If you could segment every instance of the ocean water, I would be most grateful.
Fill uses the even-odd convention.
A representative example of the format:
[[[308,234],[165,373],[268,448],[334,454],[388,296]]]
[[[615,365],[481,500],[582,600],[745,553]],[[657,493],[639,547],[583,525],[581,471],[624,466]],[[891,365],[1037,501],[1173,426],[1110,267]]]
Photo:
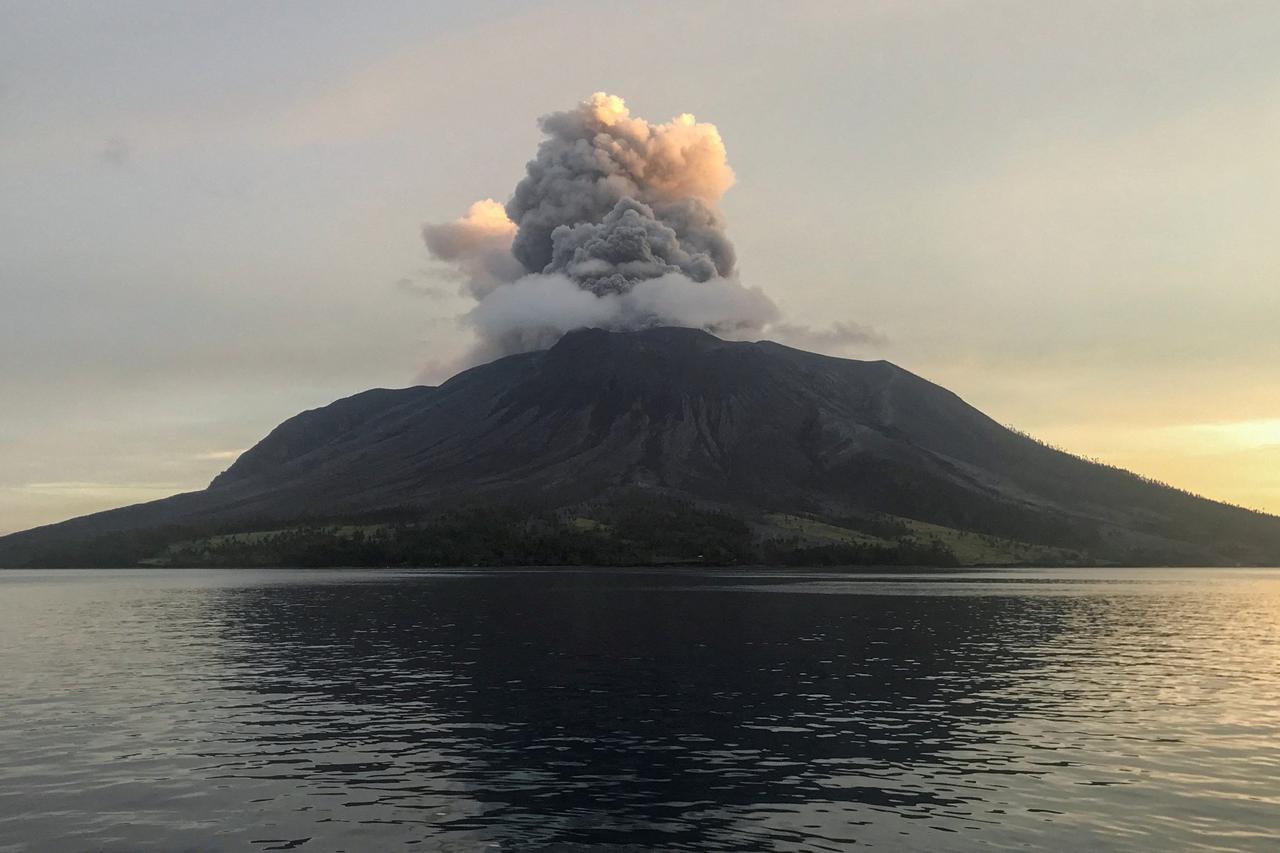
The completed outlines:
[[[838,574],[777,571],[0,571],[0,851],[373,850],[843,850],[847,849],[1280,850],[1280,570],[1063,570]]]

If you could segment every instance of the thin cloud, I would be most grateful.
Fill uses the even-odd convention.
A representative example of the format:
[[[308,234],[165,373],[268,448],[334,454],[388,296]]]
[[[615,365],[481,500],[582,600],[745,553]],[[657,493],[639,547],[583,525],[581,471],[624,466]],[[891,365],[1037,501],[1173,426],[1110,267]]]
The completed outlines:
[[[790,346],[824,353],[841,352],[853,349],[885,346],[889,339],[881,332],[871,326],[845,321],[839,321],[826,328],[817,328],[806,325],[783,323],[772,323],[766,331],[770,338]]]
[[[239,449],[214,451],[196,454],[192,458],[196,460],[205,461],[227,461],[236,459],[245,452],[245,448]]]
[[[393,287],[400,292],[419,297],[423,297],[434,300],[446,299],[453,295],[451,291],[437,284],[432,283],[413,277],[402,277],[393,282]]]
[[[37,493],[93,494],[124,492],[147,492],[156,491],[170,493],[183,489],[184,485],[173,483],[117,483],[86,481],[52,481],[25,483],[18,487],[19,490]]]
[[[99,152],[98,157],[101,162],[111,167],[122,168],[127,166],[133,161],[134,151],[132,144],[126,139],[122,137],[112,137],[105,142]]]

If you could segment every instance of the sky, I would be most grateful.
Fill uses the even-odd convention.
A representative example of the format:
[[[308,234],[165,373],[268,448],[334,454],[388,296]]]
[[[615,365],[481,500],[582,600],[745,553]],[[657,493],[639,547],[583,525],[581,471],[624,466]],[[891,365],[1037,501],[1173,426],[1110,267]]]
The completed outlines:
[[[479,197],[507,198],[540,140],[536,119],[603,90],[623,97],[634,113],[659,122],[687,112],[718,127],[738,180],[721,201],[744,284],[765,290],[793,324],[858,323],[876,334],[830,354],[892,361],[952,390],[999,421],[1073,451],[1231,503],[1280,513],[1280,38],[1280,6],[1273,3],[794,2],[790,3],[406,2],[0,2],[0,533],[201,487],[284,418],[367,388],[409,386],[468,347],[469,333],[456,319],[470,304],[422,245],[422,224],[452,220]]]

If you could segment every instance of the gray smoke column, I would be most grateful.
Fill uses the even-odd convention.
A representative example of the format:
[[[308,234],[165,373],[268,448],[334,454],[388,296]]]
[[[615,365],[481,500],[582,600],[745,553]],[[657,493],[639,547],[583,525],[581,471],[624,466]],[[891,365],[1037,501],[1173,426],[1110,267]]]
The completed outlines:
[[[690,326],[733,337],[747,337],[779,319],[777,307],[761,290],[742,286],[735,274],[735,254],[716,204],[735,181],[718,129],[685,113],[661,125],[632,116],[621,98],[598,92],[571,110],[545,115],[538,121],[545,137],[505,207],[490,198],[476,203],[462,218],[450,223],[424,226],[423,236],[430,253],[463,280],[463,292],[478,302],[462,319],[478,334],[479,344],[465,361],[472,364],[507,354],[549,346],[568,330],[590,326],[626,331],[656,325]]]
[[[638,281],[680,270],[697,282],[733,272],[734,253],[715,205],[735,180],[718,130],[685,114],[658,126],[630,116],[622,99],[598,92],[575,109],[543,117],[539,123],[547,136],[507,205],[507,214],[518,227],[511,251],[529,272],[564,272],[596,292],[622,292]]]

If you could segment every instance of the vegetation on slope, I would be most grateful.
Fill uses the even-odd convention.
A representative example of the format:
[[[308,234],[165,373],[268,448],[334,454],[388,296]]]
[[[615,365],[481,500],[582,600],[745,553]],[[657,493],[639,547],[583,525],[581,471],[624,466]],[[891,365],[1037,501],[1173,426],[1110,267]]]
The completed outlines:
[[[862,520],[883,535],[871,535],[797,516],[777,516],[756,525],[730,513],[673,498],[637,493],[570,510],[532,510],[515,506],[462,508],[424,518],[407,509],[367,518],[243,531],[205,531],[172,527],[140,533],[117,534],[45,550],[28,562],[37,566],[196,566],[219,567],[286,566],[315,567],[332,566],[689,565],[958,565],[962,562],[937,534],[914,530],[910,524],[891,520]]]

